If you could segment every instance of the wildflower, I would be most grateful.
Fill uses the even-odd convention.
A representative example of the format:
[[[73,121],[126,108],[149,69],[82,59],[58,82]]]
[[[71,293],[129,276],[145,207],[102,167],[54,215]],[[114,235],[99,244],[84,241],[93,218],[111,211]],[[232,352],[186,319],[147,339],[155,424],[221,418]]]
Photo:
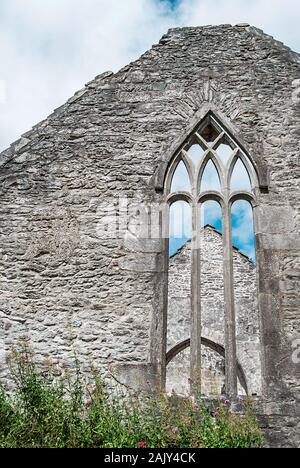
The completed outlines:
[[[145,448],[143,449],[147,448],[147,443],[144,441],[140,441],[139,443],[138,441],[137,447],[140,448]]]
[[[212,417],[215,418],[219,418],[220,417],[220,413],[217,411],[213,413],[212,412]]]
[[[191,385],[194,383],[192,379],[190,378],[188,378],[188,383]]]
[[[189,416],[185,416],[181,419],[183,420],[185,426],[188,427],[191,425],[191,421],[192,422],[190,417]]]
[[[23,363],[23,365],[28,363],[28,358],[25,356],[21,356],[20,361],[22,365]]]
[[[230,399],[229,401],[226,396],[222,395],[220,398],[221,403],[226,406],[229,406],[231,402],[230,403]]]

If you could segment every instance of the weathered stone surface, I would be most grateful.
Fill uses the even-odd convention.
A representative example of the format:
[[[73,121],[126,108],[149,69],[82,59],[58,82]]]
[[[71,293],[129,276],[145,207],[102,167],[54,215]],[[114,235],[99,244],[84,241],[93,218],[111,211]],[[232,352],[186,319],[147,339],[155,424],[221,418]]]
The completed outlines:
[[[75,96],[0,155],[0,319],[0,373],[3,378],[7,377],[6,356],[19,339],[29,340],[41,362],[49,357],[72,364],[75,349],[82,365],[87,369],[92,361],[108,377],[108,366],[113,363],[152,364],[158,373],[162,359],[161,347],[162,312],[165,302],[162,285],[166,279],[161,252],[147,248],[144,256],[139,245],[101,234],[104,220],[98,207],[104,203],[115,204],[121,196],[136,204],[162,202],[161,186],[167,162],[207,112],[217,112],[226,126],[251,157],[261,174],[260,208],[254,209],[258,258],[258,299],[260,323],[263,396],[278,405],[281,411],[266,419],[266,431],[276,438],[276,445],[299,446],[299,428],[294,426],[295,414],[283,404],[292,401],[299,414],[299,364],[292,361],[294,341],[300,335],[298,271],[300,218],[299,202],[300,106],[298,83],[300,76],[300,57],[258,29],[245,25],[171,29],[161,41],[139,59],[116,73],[100,75]],[[140,253],[139,265],[130,266],[136,250]],[[269,229],[264,231],[264,219],[268,219]]]
[[[245,375],[248,395],[261,395],[261,368],[259,352],[260,347],[256,276],[256,269],[254,263],[237,250],[233,248],[235,304],[237,328],[237,357]],[[210,226],[206,226],[201,235],[201,313],[202,337],[225,348],[224,327],[224,290],[223,267],[223,250],[222,235]],[[181,342],[190,338],[191,322],[191,244],[189,242],[171,258],[169,268],[167,349],[169,351]],[[203,344],[202,348],[201,381],[201,391],[204,395],[216,397],[224,392],[225,378],[225,366],[224,357],[208,348]],[[190,395],[190,386],[188,381],[190,364],[190,351],[185,350],[172,360],[167,368],[167,389],[170,393],[173,390],[184,395]],[[239,394],[244,395],[245,391],[240,383],[239,388]]]

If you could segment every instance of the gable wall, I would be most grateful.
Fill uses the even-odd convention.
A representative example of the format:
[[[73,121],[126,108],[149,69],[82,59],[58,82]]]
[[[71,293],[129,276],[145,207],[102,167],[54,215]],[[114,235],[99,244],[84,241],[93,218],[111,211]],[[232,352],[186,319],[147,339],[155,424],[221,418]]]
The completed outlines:
[[[245,146],[257,164],[268,169],[270,177],[269,193],[260,194],[260,206],[256,210],[256,227],[258,251],[260,320],[262,333],[262,353],[264,392],[271,403],[263,408],[270,424],[283,414],[291,414],[293,422],[299,409],[299,364],[292,362],[292,343],[299,335],[299,202],[300,106],[295,97],[295,87],[300,76],[300,58],[252,27],[223,27],[173,29],[155,46],[138,60],[114,75],[108,74],[101,76],[1,156],[0,185],[0,312],[1,322],[0,349],[1,375],[6,376],[6,355],[19,338],[29,339],[41,362],[50,355],[54,359],[72,361],[75,348],[82,364],[88,369],[91,360],[106,373],[108,362],[129,363],[126,375],[135,375],[136,363],[143,363],[143,372],[148,372],[147,362],[153,364],[151,375],[156,376],[155,366],[161,359],[161,331],[163,265],[160,242],[142,242],[130,236],[124,241],[99,237],[99,203],[127,196],[131,201],[160,202],[161,194],[154,191],[154,174],[176,147],[208,109],[216,110],[227,126]],[[287,429],[286,443],[293,438]],[[273,402],[284,401],[280,407]]]

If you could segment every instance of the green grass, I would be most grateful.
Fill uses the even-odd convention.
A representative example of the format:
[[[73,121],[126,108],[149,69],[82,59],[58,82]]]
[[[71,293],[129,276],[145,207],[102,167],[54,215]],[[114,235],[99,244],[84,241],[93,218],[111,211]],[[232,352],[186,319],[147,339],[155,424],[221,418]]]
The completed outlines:
[[[41,374],[34,365],[33,358],[28,353],[15,354],[11,367],[12,377],[14,381],[14,390],[9,393],[1,385],[0,390],[0,448],[42,448],[135,448],[139,447],[158,448],[238,448],[261,447],[262,439],[250,402],[245,402],[243,414],[232,414],[228,408],[228,402],[217,401],[213,409],[200,399],[196,401],[181,399],[174,395],[169,398],[160,393],[144,394],[138,398],[128,395],[126,399],[120,396],[107,397],[100,378],[95,372],[92,376],[93,386],[85,384],[79,369],[74,378],[54,379],[51,371]]]

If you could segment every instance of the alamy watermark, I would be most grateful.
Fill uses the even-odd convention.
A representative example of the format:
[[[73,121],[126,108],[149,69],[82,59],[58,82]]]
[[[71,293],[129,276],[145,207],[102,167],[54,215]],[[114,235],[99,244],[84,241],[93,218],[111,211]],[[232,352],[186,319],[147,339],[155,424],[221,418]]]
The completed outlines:
[[[176,202],[169,211],[167,203],[150,203],[140,202],[124,197],[110,201],[101,201],[98,205],[98,200],[92,201],[91,203],[96,214],[97,223],[92,222],[96,230],[95,234],[99,238],[121,239],[128,234],[140,239],[157,239],[166,238],[170,236],[177,238],[191,237],[191,210],[187,203]],[[163,223],[162,220],[169,216],[169,223]],[[82,226],[85,231],[87,226]],[[166,227],[170,227],[170,231]]]

